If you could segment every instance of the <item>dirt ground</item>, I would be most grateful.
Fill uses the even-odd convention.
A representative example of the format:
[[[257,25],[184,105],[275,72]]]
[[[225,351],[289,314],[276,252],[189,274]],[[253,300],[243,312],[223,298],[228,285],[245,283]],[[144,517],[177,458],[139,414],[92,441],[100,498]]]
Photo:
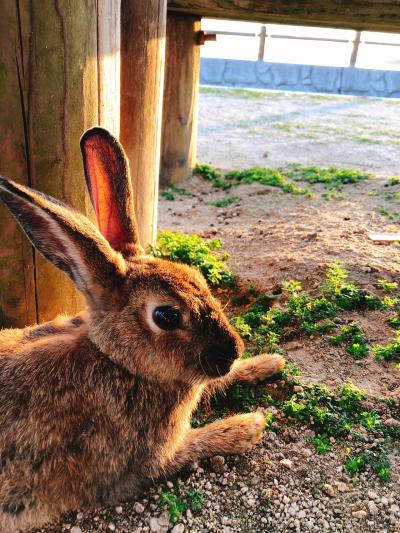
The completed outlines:
[[[301,280],[306,289],[315,288],[322,276],[326,265],[339,258],[351,271],[353,278],[366,289],[374,291],[377,279],[399,281],[400,263],[400,249],[397,244],[385,245],[371,241],[367,236],[368,230],[399,231],[400,216],[389,219],[381,210],[393,213],[399,212],[399,185],[389,185],[388,177],[400,172],[400,131],[395,118],[400,110],[400,101],[285,93],[250,93],[245,91],[203,89],[200,102],[199,161],[211,163],[223,171],[252,166],[281,166],[295,161],[305,165],[336,166],[340,168],[360,168],[377,174],[375,178],[356,185],[346,185],[343,190],[344,199],[327,201],[320,196],[326,190],[320,185],[313,186],[314,198],[287,194],[276,188],[257,184],[241,185],[228,193],[221,192],[199,176],[179,185],[192,193],[192,197],[181,196],[175,201],[160,200],[159,227],[220,238],[231,255],[230,267],[244,280],[271,294],[287,279]],[[392,365],[385,366],[370,358],[361,366],[355,365],[349,356],[320,338],[308,339],[300,344],[296,341],[285,346],[291,359],[299,365],[306,377],[332,385],[350,380],[374,394],[400,396],[399,371]],[[355,316],[360,322],[372,342],[385,344],[394,335],[387,324],[388,312],[369,312]],[[234,195],[240,200],[225,208],[210,206],[211,201]],[[378,129],[385,132],[385,139],[373,134]]]
[[[280,166],[290,162],[312,165],[362,168],[378,176],[357,185],[348,185],[343,189],[344,199],[327,201],[321,196],[325,189],[320,185],[312,186],[313,198],[287,194],[276,188],[256,184],[242,185],[227,193],[214,188],[203,178],[196,176],[178,186],[189,190],[192,196],[178,196],[173,202],[160,197],[159,228],[198,233],[206,237],[220,238],[231,255],[230,267],[243,280],[268,293],[278,292],[282,281],[289,279],[302,280],[305,289],[313,291],[321,280],[326,265],[339,258],[350,270],[352,278],[368,290],[376,291],[376,280],[399,281],[400,248],[397,244],[385,245],[372,242],[367,235],[368,230],[399,231],[400,216],[381,214],[399,212],[400,185],[390,185],[387,177],[400,174],[400,129],[398,125],[400,101],[273,92],[264,93],[203,88],[200,99],[198,161],[211,163],[223,171],[254,166]],[[289,427],[276,434],[267,432],[261,443],[243,457],[216,458],[198,465],[175,480],[183,492],[193,487],[203,491],[204,507],[196,516],[186,510],[175,525],[171,523],[159,497],[161,486],[152,488],[139,500],[108,509],[98,509],[90,513],[73,513],[41,531],[83,533],[99,531],[180,533],[237,532],[254,533],[263,532],[310,531],[400,533],[399,451],[395,447],[390,453],[393,469],[392,482],[384,485],[362,473],[356,480],[348,476],[343,467],[343,448],[332,442],[332,453],[317,455],[308,442],[310,429]],[[400,394],[400,372],[394,365],[375,361],[371,355],[358,365],[342,348],[335,348],[323,337],[307,337],[284,343],[288,359],[299,365],[305,379],[333,386],[350,381],[375,395],[398,398]],[[394,334],[387,324],[388,311],[368,311],[344,314],[344,321],[357,318],[370,342],[386,344]],[[210,202],[233,194],[240,198],[226,208],[213,207]]]
[[[398,120],[400,105],[400,99],[383,99],[267,91],[253,91],[234,89],[202,88],[200,97],[199,118],[198,159],[223,169],[244,168],[254,166],[279,166],[285,163],[296,162],[306,165],[331,166],[366,169],[380,175],[391,175],[400,173],[400,130]]]

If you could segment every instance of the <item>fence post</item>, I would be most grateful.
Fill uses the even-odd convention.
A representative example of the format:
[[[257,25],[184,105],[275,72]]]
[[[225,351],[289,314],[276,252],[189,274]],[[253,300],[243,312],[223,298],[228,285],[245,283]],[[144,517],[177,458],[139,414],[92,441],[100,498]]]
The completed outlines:
[[[259,44],[258,61],[263,61],[264,59],[265,48],[266,32],[266,26],[262,24],[259,36],[260,38]]]
[[[133,189],[135,198],[135,206],[141,242],[144,247],[154,243],[157,230],[157,207],[162,111],[167,0],[122,0],[121,7],[121,100],[120,139],[129,159]]]
[[[199,37],[207,38],[209,36],[200,34],[200,18],[178,13],[170,13],[167,19],[167,40],[165,74],[164,95],[160,181],[163,185],[178,182],[191,176],[196,162],[197,124],[200,62],[200,45],[197,41]]]
[[[356,31],[355,38],[353,42],[353,46],[350,61],[350,65],[351,67],[355,67],[357,59],[358,51],[360,43],[361,37],[361,31]]]

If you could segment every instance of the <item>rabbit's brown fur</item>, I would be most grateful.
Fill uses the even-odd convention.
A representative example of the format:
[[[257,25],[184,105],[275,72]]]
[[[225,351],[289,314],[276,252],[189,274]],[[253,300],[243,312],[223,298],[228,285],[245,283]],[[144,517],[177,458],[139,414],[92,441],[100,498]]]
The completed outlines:
[[[277,372],[284,366],[280,356],[262,356],[239,362],[243,343],[230,325],[219,304],[212,296],[203,277],[190,267],[143,255],[137,236],[127,164],[120,146],[106,131],[97,128],[85,133],[82,144],[88,186],[103,235],[84,217],[53,199],[0,177],[0,195],[38,250],[68,275],[86,297],[89,309],[73,318],[59,318],[49,323],[20,330],[2,330],[0,336],[0,532],[11,532],[41,523],[70,509],[113,504],[135,495],[145,483],[173,473],[187,463],[215,453],[241,453],[260,438],[265,418],[258,412],[231,417],[198,429],[190,429],[190,418],[205,388],[223,387],[236,379],[253,383]],[[154,321],[154,310],[167,305],[179,310],[179,326],[170,331],[160,329]]]

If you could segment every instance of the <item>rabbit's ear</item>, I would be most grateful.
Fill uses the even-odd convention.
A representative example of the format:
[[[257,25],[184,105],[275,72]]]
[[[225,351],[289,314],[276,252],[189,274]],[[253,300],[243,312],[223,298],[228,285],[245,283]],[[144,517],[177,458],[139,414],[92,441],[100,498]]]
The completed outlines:
[[[106,130],[99,127],[95,127],[86,131],[80,141],[87,187],[96,215],[99,228],[101,232],[115,250],[119,251],[126,257],[143,253],[139,240],[133,200],[133,195],[128,162],[122,147],[116,139]]]
[[[110,299],[110,294],[118,292],[118,287],[122,286],[126,265],[122,255],[112,249],[108,242],[88,219],[57,200],[17,183],[7,180],[0,176],[0,197],[10,210],[30,240],[42,255],[70,277],[79,290],[83,292],[92,307],[103,307]]]

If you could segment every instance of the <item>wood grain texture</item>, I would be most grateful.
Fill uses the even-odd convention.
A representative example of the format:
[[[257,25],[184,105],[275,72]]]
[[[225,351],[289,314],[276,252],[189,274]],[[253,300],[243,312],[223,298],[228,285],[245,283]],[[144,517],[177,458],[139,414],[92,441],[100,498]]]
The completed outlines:
[[[162,106],[166,21],[166,0],[151,0],[141,1],[121,0],[121,120],[120,139],[129,159],[135,200],[135,206],[141,242],[144,248],[155,241],[157,228],[157,206]]]
[[[200,28],[200,18],[174,13],[170,13],[167,18],[167,31],[163,115],[160,181],[163,185],[181,181],[191,176],[196,162],[197,126],[200,61],[200,47],[197,43],[197,39]]]
[[[84,130],[99,123],[99,108],[108,127],[114,119],[112,108],[119,115],[119,103],[109,89],[118,85],[119,67],[111,63],[118,55],[119,16],[110,14],[111,0],[102,0],[101,4],[106,10],[98,19],[98,0],[40,0],[20,0],[15,3],[8,0],[0,0],[0,34],[1,51],[0,76],[4,76],[5,83],[1,83],[0,128],[0,173],[60,199],[93,218],[93,214],[85,188],[79,141]],[[73,313],[82,308],[83,299],[65,276],[46,261],[37,253],[33,254],[27,240],[3,208],[0,214],[0,314],[7,315],[3,322],[0,315],[0,327],[8,322],[20,326],[50,319],[60,312]],[[22,84],[26,114],[26,131],[24,136],[15,55],[15,48],[18,53]],[[107,87],[101,87],[101,80],[107,78]],[[19,25],[16,6],[21,14]],[[103,70],[103,58],[107,61]]]
[[[313,0],[202,0],[168,0],[168,9],[206,17],[211,17],[252,21],[263,23],[274,23],[345,28],[374,31],[400,32],[400,0],[394,0],[336,0],[319,1]]]
[[[21,98],[26,102],[26,78],[28,74],[28,58],[22,51],[28,49],[29,21],[30,23],[29,7],[26,3],[21,5],[5,0],[0,0],[0,7],[0,173],[8,177],[12,177],[25,185],[29,185],[29,176],[25,140],[24,124],[21,106]],[[34,291],[33,249],[5,207],[0,204],[0,328],[4,327],[34,323],[36,318]]]
[[[109,130],[115,137],[119,138],[120,124],[120,56],[121,34],[121,0],[101,0],[98,4],[98,65],[99,87],[99,124]]]

